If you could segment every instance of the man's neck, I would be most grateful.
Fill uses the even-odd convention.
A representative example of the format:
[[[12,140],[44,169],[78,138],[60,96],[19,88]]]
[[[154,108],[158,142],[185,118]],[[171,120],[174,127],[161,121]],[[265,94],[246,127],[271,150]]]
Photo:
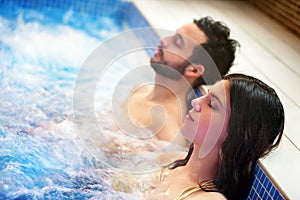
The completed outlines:
[[[154,101],[162,101],[170,98],[174,98],[174,97],[178,98],[182,101],[185,101],[187,95],[191,87],[190,85],[184,77],[178,80],[172,80],[164,77],[160,75],[156,75],[155,80],[155,82],[152,90],[149,96],[150,99]]]

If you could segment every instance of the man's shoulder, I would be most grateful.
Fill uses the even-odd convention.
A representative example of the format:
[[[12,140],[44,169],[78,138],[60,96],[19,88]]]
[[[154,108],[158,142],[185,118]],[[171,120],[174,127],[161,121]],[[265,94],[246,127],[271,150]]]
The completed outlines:
[[[149,84],[146,84],[139,86],[133,89],[131,93],[132,95],[136,95],[147,94],[153,89],[153,85]]]

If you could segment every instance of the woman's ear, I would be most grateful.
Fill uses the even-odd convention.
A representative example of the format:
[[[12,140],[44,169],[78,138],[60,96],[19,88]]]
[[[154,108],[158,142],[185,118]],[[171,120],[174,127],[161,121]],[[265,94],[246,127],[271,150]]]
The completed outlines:
[[[203,74],[205,70],[204,66],[202,65],[194,64],[192,64],[188,66],[185,71],[185,75],[189,77],[196,77],[196,78]]]

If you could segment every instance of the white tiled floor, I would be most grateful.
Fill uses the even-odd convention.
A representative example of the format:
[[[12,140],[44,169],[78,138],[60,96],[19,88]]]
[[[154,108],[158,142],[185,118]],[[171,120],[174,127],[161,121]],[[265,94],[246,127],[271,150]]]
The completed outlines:
[[[296,199],[300,197],[300,190],[297,188],[300,181],[300,127],[297,122],[300,118],[300,92],[299,88],[300,82],[300,38],[294,35],[282,26],[246,1],[240,0],[167,0],[132,0],[148,20],[153,27],[171,30],[175,30],[183,24],[191,21],[195,18],[206,16],[211,16],[215,19],[226,23],[232,31],[232,37],[240,41],[241,47],[237,54],[235,65],[231,70],[233,72],[241,72],[255,76],[263,80],[275,88],[283,102],[286,114],[286,120],[285,135],[282,143],[278,149],[271,155],[266,158],[262,162],[273,177],[291,199]]]

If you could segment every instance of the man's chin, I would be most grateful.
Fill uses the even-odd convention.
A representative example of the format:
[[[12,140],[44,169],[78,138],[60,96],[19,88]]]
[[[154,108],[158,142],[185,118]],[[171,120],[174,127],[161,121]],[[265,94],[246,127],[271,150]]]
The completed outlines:
[[[161,67],[164,67],[161,65],[164,65],[155,61],[155,58],[151,58],[150,60],[150,64],[153,69],[157,72],[158,72]]]
[[[151,65],[151,66],[155,72],[155,73],[160,75],[166,78],[173,80],[179,80],[182,76],[182,74],[181,74],[177,71],[166,65],[159,63],[152,62]]]

